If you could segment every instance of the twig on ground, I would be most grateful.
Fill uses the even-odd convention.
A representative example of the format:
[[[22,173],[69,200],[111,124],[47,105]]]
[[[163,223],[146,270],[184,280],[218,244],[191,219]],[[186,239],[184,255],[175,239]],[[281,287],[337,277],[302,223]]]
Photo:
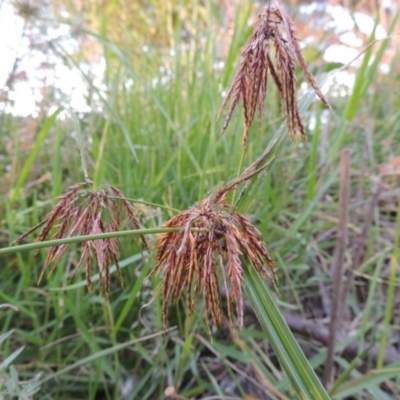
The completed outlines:
[[[328,328],[321,323],[305,319],[301,316],[290,313],[283,313],[286,322],[291,330],[295,333],[308,336],[322,344],[326,345],[329,343],[330,333]],[[359,340],[355,337],[354,340],[346,345],[342,351],[344,355],[353,358],[359,356]],[[400,353],[394,346],[388,346],[385,352],[384,359],[384,364],[389,364],[400,361]],[[363,349],[371,348],[368,354],[369,358],[375,363],[378,358],[380,350],[379,346],[371,346],[371,343],[364,341]],[[253,306],[249,301],[245,301],[244,305],[246,313],[254,313]],[[348,338],[345,334],[337,333],[336,340],[338,342],[344,341]]]
[[[284,313],[284,317],[289,327],[293,332],[304,335],[308,335],[319,342],[326,345],[329,343],[330,334],[329,329],[321,324],[306,320],[300,316]],[[384,364],[389,364],[400,361],[400,353],[392,345],[386,349],[384,359]],[[343,355],[354,358],[359,354],[359,340],[355,339],[351,343],[347,344],[343,350]],[[368,354],[373,363],[378,359],[380,349],[379,346],[371,346],[372,343],[364,342],[364,349],[371,348]],[[341,342],[346,340],[347,336],[337,332],[336,339],[337,342]],[[250,309],[251,304],[245,304],[247,311],[247,305]]]

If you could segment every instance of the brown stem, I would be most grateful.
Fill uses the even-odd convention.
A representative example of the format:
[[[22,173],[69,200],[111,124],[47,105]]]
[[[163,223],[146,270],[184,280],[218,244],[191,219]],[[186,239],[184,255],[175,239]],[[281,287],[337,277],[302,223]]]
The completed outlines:
[[[368,239],[370,226],[371,226],[374,214],[374,210],[377,205],[382,188],[381,188],[380,184],[374,193],[369,206],[366,216],[365,220],[364,225],[361,232],[356,239],[354,246],[354,254],[351,266],[350,270],[349,268],[347,279],[344,285],[342,296],[342,308],[345,309],[345,303],[353,282],[354,276],[354,272],[359,268],[362,261],[364,257]]]
[[[350,187],[350,149],[343,149],[341,153],[341,172],[340,181],[339,204],[339,210],[338,239],[336,257],[334,268],[332,302],[332,310],[329,328],[329,339],[326,363],[323,378],[323,383],[326,388],[331,380],[333,365],[337,331],[340,329],[340,322],[338,318],[340,313],[341,299],[341,287],[343,272],[343,267],[345,259],[345,251],[347,246],[348,232],[347,228],[348,220],[349,197]]]

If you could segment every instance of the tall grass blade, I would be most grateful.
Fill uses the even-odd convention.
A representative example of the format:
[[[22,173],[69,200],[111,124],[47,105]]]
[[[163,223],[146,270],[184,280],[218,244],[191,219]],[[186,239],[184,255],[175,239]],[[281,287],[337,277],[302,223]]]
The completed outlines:
[[[7,368],[19,355],[23,350],[24,350],[25,346],[23,346],[16,350],[3,361],[0,365],[0,370]]]
[[[17,182],[10,196],[10,201],[12,205],[17,199],[19,195],[19,192],[24,185],[41,147],[55,121],[55,120],[58,115],[62,110],[61,106],[51,115],[47,119],[39,133],[34,146],[28,157],[20,174]]]
[[[258,318],[283,368],[295,389],[297,394],[300,399],[309,400],[328,400],[329,397],[287,325],[283,317],[275,303],[268,288],[254,270],[250,268],[245,268],[244,274],[245,280],[245,288],[250,300],[252,303]]]
[[[384,321],[384,326],[380,346],[380,352],[377,364],[377,368],[381,368],[383,365],[384,356],[390,334],[391,324],[396,307],[395,303],[396,301],[396,279],[398,268],[398,261],[400,257],[400,253],[399,249],[400,243],[400,200],[398,200],[398,205],[396,221],[396,227],[392,253],[390,259],[390,268],[386,306]]]
[[[386,380],[392,379],[400,375],[400,368],[384,368],[386,369],[374,370],[370,371],[363,375],[345,384],[340,388],[336,391],[335,395],[333,395],[332,399],[340,399],[349,398],[354,395],[364,390],[370,390],[377,387],[381,383]]]
[[[75,126],[76,131],[77,135],[77,140],[80,154],[81,164],[85,179],[89,179],[89,177],[86,160],[85,153],[85,147],[83,138],[83,134],[81,124],[79,119],[75,113],[71,111],[70,113]]]
[[[366,88],[365,82],[372,83],[366,79],[367,70],[372,56],[373,46],[367,48],[361,66],[358,71],[355,84],[352,95],[348,103],[345,113],[345,120],[350,122],[354,118],[359,107],[359,103]],[[375,34],[378,23],[378,21],[376,21],[374,28],[369,39],[369,43],[372,43],[375,39]]]
[[[0,335],[0,345],[10,336],[11,336],[14,331],[15,330],[12,330],[8,331]]]
[[[367,48],[363,60],[362,64],[357,74],[355,86],[351,97],[348,103],[345,113],[345,120],[350,122],[354,118],[359,108],[359,103],[361,99],[365,94],[368,88],[374,81],[378,69],[389,43],[389,38],[384,40],[371,63],[373,46]],[[397,10],[389,28],[388,33],[389,35],[393,33],[400,15],[400,10]],[[378,18],[370,37],[369,44],[374,43],[376,29],[379,22]]]
[[[141,338],[136,338],[124,343],[119,344],[114,346],[97,352],[87,357],[83,358],[72,364],[52,374],[49,374],[42,379],[39,383],[39,386],[46,382],[58,377],[68,372],[106,356],[111,355],[126,348],[134,345],[137,343],[145,341],[159,336],[176,329],[176,327],[172,327],[164,331],[155,333]]]

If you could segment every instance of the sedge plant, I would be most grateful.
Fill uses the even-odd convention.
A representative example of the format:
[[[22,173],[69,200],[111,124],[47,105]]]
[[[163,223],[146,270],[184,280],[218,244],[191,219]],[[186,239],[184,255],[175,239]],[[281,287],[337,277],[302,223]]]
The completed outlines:
[[[192,206],[174,216],[160,228],[146,233],[162,233],[158,243],[155,266],[152,272],[160,274],[163,280],[163,324],[168,325],[168,305],[179,301],[184,295],[187,299],[188,314],[192,315],[198,298],[204,298],[205,315],[210,334],[212,325],[223,325],[223,293],[227,293],[227,311],[229,324],[234,325],[233,311],[235,307],[239,329],[243,327],[243,303],[242,286],[244,286],[260,322],[299,398],[304,399],[329,399],[327,394],[286,324],[263,277],[267,276],[274,285],[278,284],[275,277],[275,264],[260,232],[238,208],[246,196],[246,192],[234,203],[229,203],[228,194],[237,190],[240,185],[248,186],[269,168],[270,163],[260,167],[261,161],[265,161],[277,142],[272,142],[262,157],[252,164],[230,184],[220,188]],[[242,151],[246,151],[250,129],[257,113],[260,120],[265,103],[269,77],[278,89],[280,103],[286,119],[286,130],[293,141],[306,140],[306,129],[302,120],[296,94],[296,66],[300,67],[315,93],[329,109],[329,104],[308,68],[302,55],[294,24],[277,0],[271,0],[260,15],[243,53],[239,68],[219,112],[220,116],[231,101],[222,131],[226,132],[235,109],[242,100],[244,119]],[[82,190],[90,181],[71,186],[45,220],[24,235],[21,240],[38,228],[43,227],[38,239],[45,247],[47,238],[53,231],[51,246],[41,274],[40,280],[50,264],[55,268],[66,249],[68,243],[81,242],[81,256],[72,273],[72,278],[80,267],[84,264],[88,290],[92,290],[92,273],[93,263],[97,265],[101,293],[108,299],[110,295],[110,268],[112,261],[116,266],[121,286],[123,281],[118,262],[118,237],[122,237],[121,227],[133,225],[133,237],[140,236],[143,249],[149,249],[135,209],[120,190],[111,185],[104,189]],[[12,249],[4,250],[16,252],[20,249],[16,246]]]

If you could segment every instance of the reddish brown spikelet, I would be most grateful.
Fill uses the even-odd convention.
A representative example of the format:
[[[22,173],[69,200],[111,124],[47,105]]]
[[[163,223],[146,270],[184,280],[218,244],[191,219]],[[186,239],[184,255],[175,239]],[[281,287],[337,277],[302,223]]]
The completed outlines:
[[[231,86],[219,112],[219,117],[232,99],[222,130],[223,134],[228,126],[239,100],[242,99],[244,114],[244,127],[243,144],[245,146],[256,111],[260,120],[266,96],[269,72],[280,94],[280,101],[284,106],[288,131],[292,141],[300,137],[306,141],[305,128],[299,112],[296,96],[296,78],[295,69],[298,65],[302,70],[307,80],[323,103],[330,109],[330,105],[318,87],[314,78],[308,68],[302,55],[299,42],[293,22],[276,1],[272,0],[259,17],[252,34],[243,52],[240,65]]]
[[[132,224],[135,229],[140,229],[140,223],[135,214],[135,210],[119,189],[111,186],[105,190],[101,189],[95,192],[89,191],[80,191],[83,187],[89,185],[89,181],[72,186],[61,198],[58,203],[49,214],[45,220],[19,238],[20,241],[38,228],[43,227],[38,237],[38,241],[45,241],[52,230],[57,229],[52,238],[57,239],[72,237],[79,235],[90,235],[120,231],[122,224],[122,215],[127,225]],[[81,242],[81,256],[71,275],[71,280],[84,263],[88,290],[92,293],[92,285],[91,278],[92,274],[93,260],[96,260],[99,277],[100,294],[104,294],[107,300],[110,292],[110,269],[112,262],[116,265],[119,281],[123,288],[123,281],[118,261],[119,257],[119,243],[117,238],[108,238]],[[52,263],[54,269],[67,249],[67,245],[53,246],[49,251],[39,278],[40,282],[48,266]],[[148,250],[146,239],[141,235],[142,245]]]
[[[236,212],[232,214],[228,212],[229,207],[226,198],[227,191],[232,189],[242,181],[237,181],[233,185],[219,190],[215,196],[208,197],[187,210],[180,213],[164,224],[164,228],[179,227],[181,231],[164,233],[160,238],[155,267],[152,273],[159,273],[163,271],[164,276],[163,287],[163,313],[165,326],[167,322],[169,304],[177,302],[186,288],[189,314],[193,314],[193,302],[198,299],[201,292],[204,297],[206,320],[210,328],[210,322],[216,325],[222,324],[222,307],[221,290],[224,289],[229,294],[228,303],[228,320],[232,323],[231,307],[235,304],[239,327],[243,327],[242,265],[240,256],[245,256],[259,273],[267,275],[270,279],[274,281],[274,264],[266,249],[260,233],[254,225],[244,216]],[[221,275],[223,284],[221,289]]]

